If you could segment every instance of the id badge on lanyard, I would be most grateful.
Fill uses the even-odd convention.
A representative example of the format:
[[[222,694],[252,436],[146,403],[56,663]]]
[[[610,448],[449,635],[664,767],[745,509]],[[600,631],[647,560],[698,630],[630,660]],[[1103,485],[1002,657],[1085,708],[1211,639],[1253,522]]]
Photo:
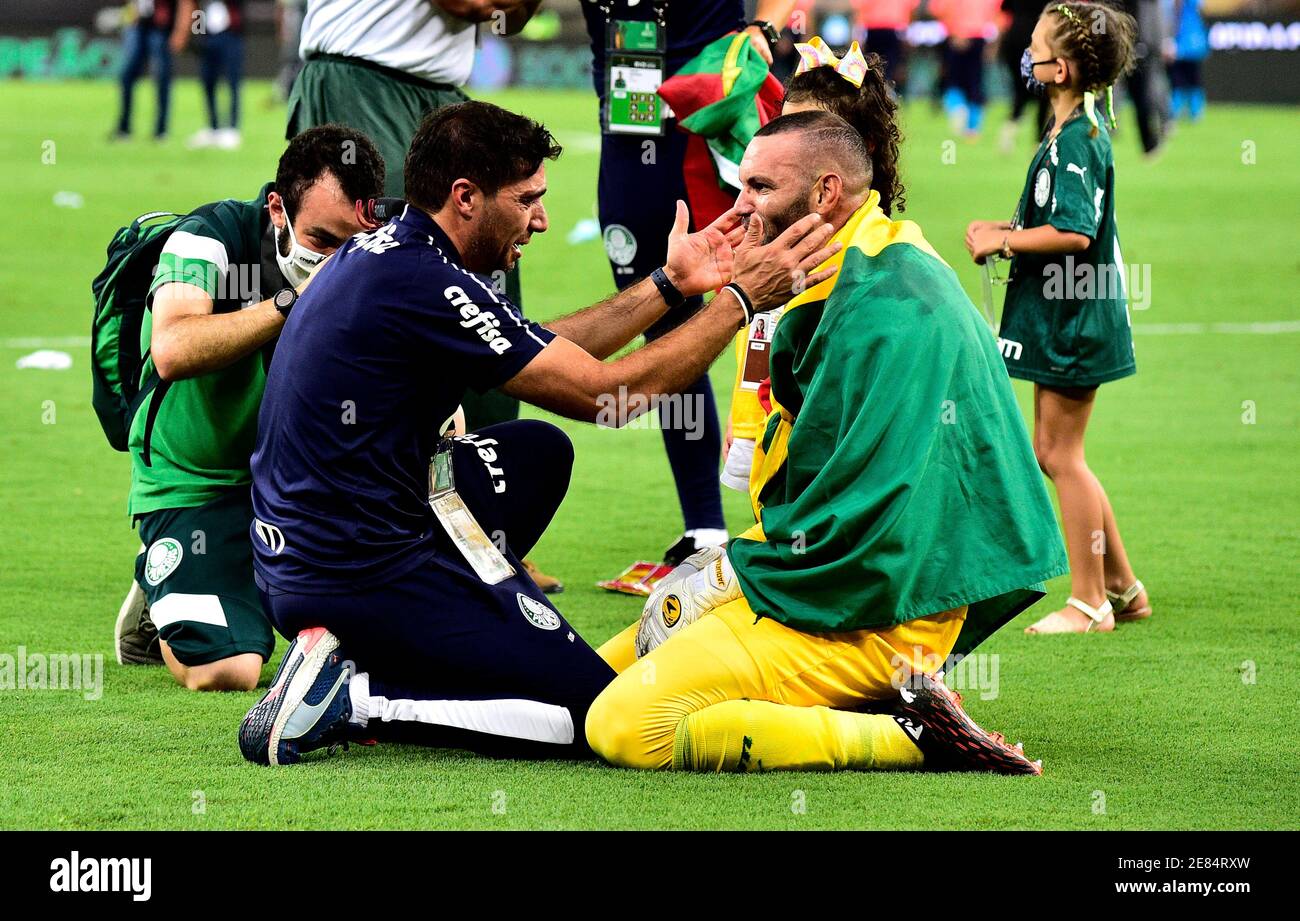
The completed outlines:
[[[431,461],[429,469],[429,503],[436,517],[459,551],[482,581],[490,585],[498,584],[516,573],[514,568],[483,530],[455,489],[452,461],[451,443],[448,439],[441,445]]]
[[[772,341],[777,322],[786,309],[782,307],[770,312],[758,314],[751,323],[747,331],[745,355],[741,373],[740,390],[757,392],[763,380],[770,376],[770,356]]]
[[[636,21],[607,18],[604,85],[606,102],[602,114],[602,129],[609,134],[660,136],[664,134],[665,103],[658,95],[658,90],[664,79],[666,42],[666,30],[662,13],[665,3],[656,3],[656,20]]]

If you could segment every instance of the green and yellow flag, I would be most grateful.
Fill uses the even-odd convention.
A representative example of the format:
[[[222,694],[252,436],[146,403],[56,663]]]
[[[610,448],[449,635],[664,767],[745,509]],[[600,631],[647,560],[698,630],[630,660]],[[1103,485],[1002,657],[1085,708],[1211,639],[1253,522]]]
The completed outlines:
[[[836,275],[792,299],[776,331],[771,357],[773,411],[756,454],[750,485],[757,525],[731,542],[728,553],[754,612],[809,632],[884,628],[963,605],[971,606],[954,654],[963,655],[1044,594],[1043,581],[1068,571],[1059,529],[995,339],[949,267],[928,244],[915,223],[886,218],[875,191],[834,238],[843,243]]]

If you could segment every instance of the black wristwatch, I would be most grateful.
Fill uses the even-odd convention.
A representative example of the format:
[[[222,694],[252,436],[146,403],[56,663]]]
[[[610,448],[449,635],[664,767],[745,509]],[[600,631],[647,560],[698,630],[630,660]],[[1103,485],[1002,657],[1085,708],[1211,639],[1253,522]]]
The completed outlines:
[[[685,301],[685,297],[682,293],[671,281],[662,267],[654,270],[649,277],[658,289],[666,304],[670,309],[678,307]]]
[[[292,287],[285,287],[276,292],[272,298],[272,303],[280,314],[287,320],[295,304],[299,297],[297,290]]]
[[[770,48],[775,49],[780,37],[779,31],[774,27],[772,23],[764,20],[755,20],[746,24],[746,27],[753,26],[757,26],[765,37],[768,43]]]

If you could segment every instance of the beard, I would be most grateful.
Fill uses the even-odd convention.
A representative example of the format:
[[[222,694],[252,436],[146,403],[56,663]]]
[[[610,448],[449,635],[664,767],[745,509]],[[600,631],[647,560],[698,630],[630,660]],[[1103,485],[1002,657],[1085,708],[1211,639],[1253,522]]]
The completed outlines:
[[[761,215],[764,224],[763,245],[770,243],[792,225],[813,211],[805,199],[796,201],[780,211],[767,215]]]
[[[509,268],[511,263],[510,248],[519,235],[508,221],[490,211],[485,217],[482,225],[475,237],[466,245],[466,251],[463,255],[466,267],[475,272],[485,274]]]

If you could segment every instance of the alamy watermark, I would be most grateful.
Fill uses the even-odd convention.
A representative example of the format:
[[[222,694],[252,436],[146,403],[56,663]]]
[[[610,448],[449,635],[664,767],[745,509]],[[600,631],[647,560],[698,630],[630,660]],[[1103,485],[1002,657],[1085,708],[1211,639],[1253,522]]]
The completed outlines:
[[[996,654],[975,653],[964,656],[951,655],[946,658],[925,650],[919,646],[914,646],[910,657],[897,652],[890,661],[894,670],[891,676],[891,685],[897,689],[908,687],[913,675],[918,671],[933,675],[942,673],[944,682],[950,689],[960,692],[977,693],[981,700],[992,700],[998,698],[1000,691],[1000,656]]]
[[[595,419],[596,425],[603,428],[660,429],[685,431],[687,441],[698,441],[704,437],[705,402],[703,394],[654,394],[630,393],[626,386],[620,385],[617,394],[602,394],[597,397],[599,409]],[[650,413],[655,408],[657,413]]]
[[[57,691],[80,690],[87,701],[97,700],[102,697],[104,665],[102,654],[32,653],[24,646],[18,646],[15,653],[0,653],[0,691]]]
[[[1052,262],[1043,269],[1043,298],[1048,301],[1069,300],[1126,300],[1131,310],[1147,310],[1151,305],[1151,267],[1149,263],[1119,265],[1112,263],[1099,266],[1086,261],[1076,261],[1073,255],[1067,255],[1062,263]]]

